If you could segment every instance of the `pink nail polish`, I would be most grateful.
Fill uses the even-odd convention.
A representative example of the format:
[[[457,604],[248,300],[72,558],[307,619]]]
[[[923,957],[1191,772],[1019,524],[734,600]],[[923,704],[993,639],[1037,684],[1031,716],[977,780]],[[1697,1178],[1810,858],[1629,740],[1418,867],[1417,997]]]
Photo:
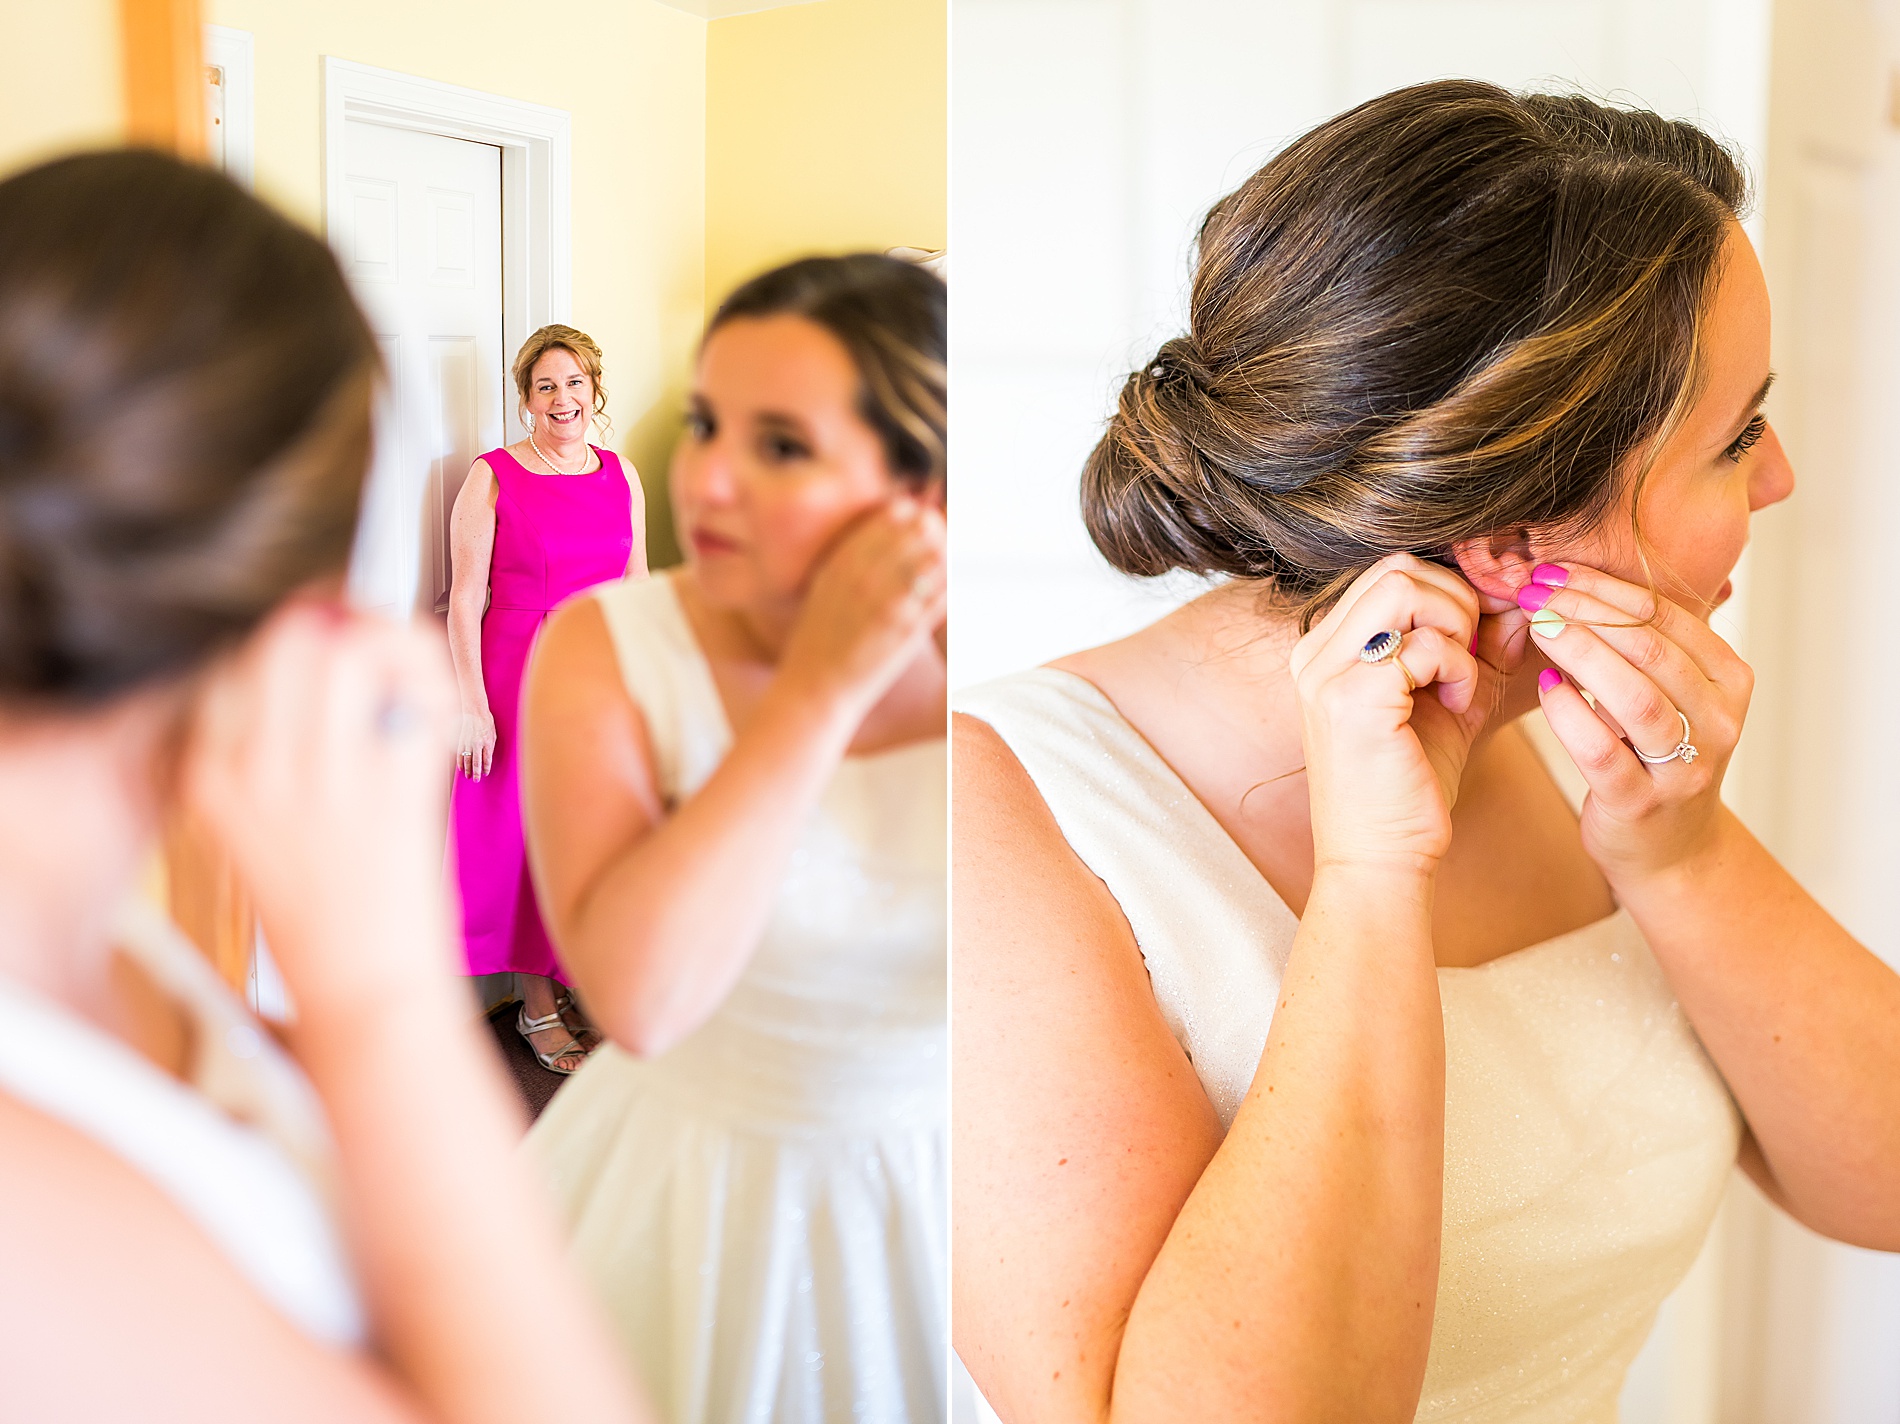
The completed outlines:
[[[1527,611],[1536,611],[1544,607],[1557,590],[1555,587],[1533,582],[1525,585],[1518,590],[1516,598],[1519,607]]]
[[[1474,628],[1469,647],[1469,652],[1475,656],[1478,644],[1478,631]]]
[[[1562,566],[1551,564],[1539,564],[1532,573],[1532,583],[1558,588],[1566,586],[1568,581],[1568,572]]]
[[[1562,673],[1554,668],[1546,668],[1539,673],[1538,682],[1540,692],[1548,692],[1561,685],[1564,679]]]

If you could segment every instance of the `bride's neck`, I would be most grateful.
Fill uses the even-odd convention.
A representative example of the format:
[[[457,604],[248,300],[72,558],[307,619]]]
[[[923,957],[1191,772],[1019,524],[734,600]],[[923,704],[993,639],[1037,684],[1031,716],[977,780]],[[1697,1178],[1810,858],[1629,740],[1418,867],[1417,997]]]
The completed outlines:
[[[1147,630],[1160,639],[1169,656],[1196,680],[1197,695],[1230,698],[1252,709],[1248,721],[1282,712],[1280,732],[1297,744],[1300,733],[1298,708],[1288,675],[1288,660],[1301,635],[1296,613],[1274,603],[1261,584],[1235,581],[1222,585],[1184,605]],[[1540,705],[1535,679],[1544,662],[1533,657],[1492,685],[1497,707],[1480,740]]]
[[[13,809],[0,819],[0,972],[99,1022],[111,1021],[113,998],[107,979],[112,924],[152,845],[156,819],[151,783],[156,735],[151,708],[126,705],[82,717],[0,715],[0,805]]]

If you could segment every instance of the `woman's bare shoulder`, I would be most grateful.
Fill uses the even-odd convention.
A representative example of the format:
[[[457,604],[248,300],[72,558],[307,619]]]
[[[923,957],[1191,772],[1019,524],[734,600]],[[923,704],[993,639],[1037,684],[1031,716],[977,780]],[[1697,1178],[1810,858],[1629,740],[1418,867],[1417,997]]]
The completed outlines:
[[[392,1424],[417,1418],[364,1357],[316,1344],[271,1307],[169,1198],[122,1159],[70,1128],[0,1093],[0,1256],[8,1265],[0,1280],[0,1358],[6,1361],[8,1405],[23,1418],[72,1420],[311,1421],[342,1418]]]
[[[619,685],[613,642],[599,598],[589,591],[569,598],[550,614],[535,642],[534,661],[548,675],[592,677],[606,675]]]
[[[991,908],[1019,902],[1024,912],[1054,928],[1063,924],[1089,930],[1087,938],[1116,946],[1110,953],[1133,949],[1132,935],[1116,900],[1071,847],[1032,778],[995,729],[975,716],[960,712],[952,717],[953,840],[954,885],[972,890]]]

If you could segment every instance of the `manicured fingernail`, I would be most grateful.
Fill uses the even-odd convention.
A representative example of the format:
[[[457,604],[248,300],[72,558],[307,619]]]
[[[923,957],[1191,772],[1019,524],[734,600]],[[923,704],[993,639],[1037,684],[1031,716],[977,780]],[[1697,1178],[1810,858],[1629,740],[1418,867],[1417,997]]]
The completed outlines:
[[[1566,624],[1561,615],[1548,608],[1542,608],[1534,612],[1530,621],[1532,631],[1543,638],[1556,638],[1564,629]]]
[[[1478,632],[1475,628],[1471,638],[1469,646],[1469,651],[1475,656],[1478,644]]]
[[[1544,607],[1558,589],[1534,582],[1525,585],[1518,590],[1516,600],[1520,608],[1533,612]]]
[[[1559,588],[1566,586],[1568,581],[1568,571],[1561,566],[1552,564],[1539,564],[1532,573],[1532,583]]]
[[[1548,692],[1561,685],[1563,681],[1563,674],[1554,668],[1546,668],[1539,673],[1538,684],[1541,692]]]

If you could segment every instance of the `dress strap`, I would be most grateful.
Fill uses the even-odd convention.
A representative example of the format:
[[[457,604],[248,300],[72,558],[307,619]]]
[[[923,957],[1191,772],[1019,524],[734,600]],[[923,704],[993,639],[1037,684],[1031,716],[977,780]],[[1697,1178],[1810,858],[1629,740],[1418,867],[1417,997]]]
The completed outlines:
[[[1061,669],[1037,668],[960,692],[953,700],[954,709],[982,720],[996,732],[1031,778],[1070,847],[1116,898],[1143,956],[1163,1018],[1191,1060],[1223,1123],[1230,1122],[1252,1077],[1298,922],[1258,870],[1171,767],[1093,684]],[[1266,1015],[1211,1011],[1212,1005],[1265,1004]],[[1166,872],[1157,869],[1156,845],[1170,848]]]
[[[732,735],[711,669],[694,636],[671,577],[665,574],[646,579],[609,583],[593,591],[612,640],[622,681],[643,717],[661,791],[669,809],[698,790],[729,751]]]
[[[337,1345],[359,1345],[366,1337],[366,1323],[331,1204],[304,1155],[327,1138],[308,1084],[206,965],[154,909],[140,905],[122,919],[116,942],[194,1022],[194,1083],[174,1079],[124,1043],[29,986],[0,977],[0,1089],[107,1148],[169,1197],[280,1311],[314,1338]],[[287,1102],[294,1098],[310,1110],[304,1125],[285,1136]],[[204,1078],[221,1079],[231,1105],[216,1100],[200,1086]],[[232,1093],[236,1078],[254,1079],[252,1088]]]

